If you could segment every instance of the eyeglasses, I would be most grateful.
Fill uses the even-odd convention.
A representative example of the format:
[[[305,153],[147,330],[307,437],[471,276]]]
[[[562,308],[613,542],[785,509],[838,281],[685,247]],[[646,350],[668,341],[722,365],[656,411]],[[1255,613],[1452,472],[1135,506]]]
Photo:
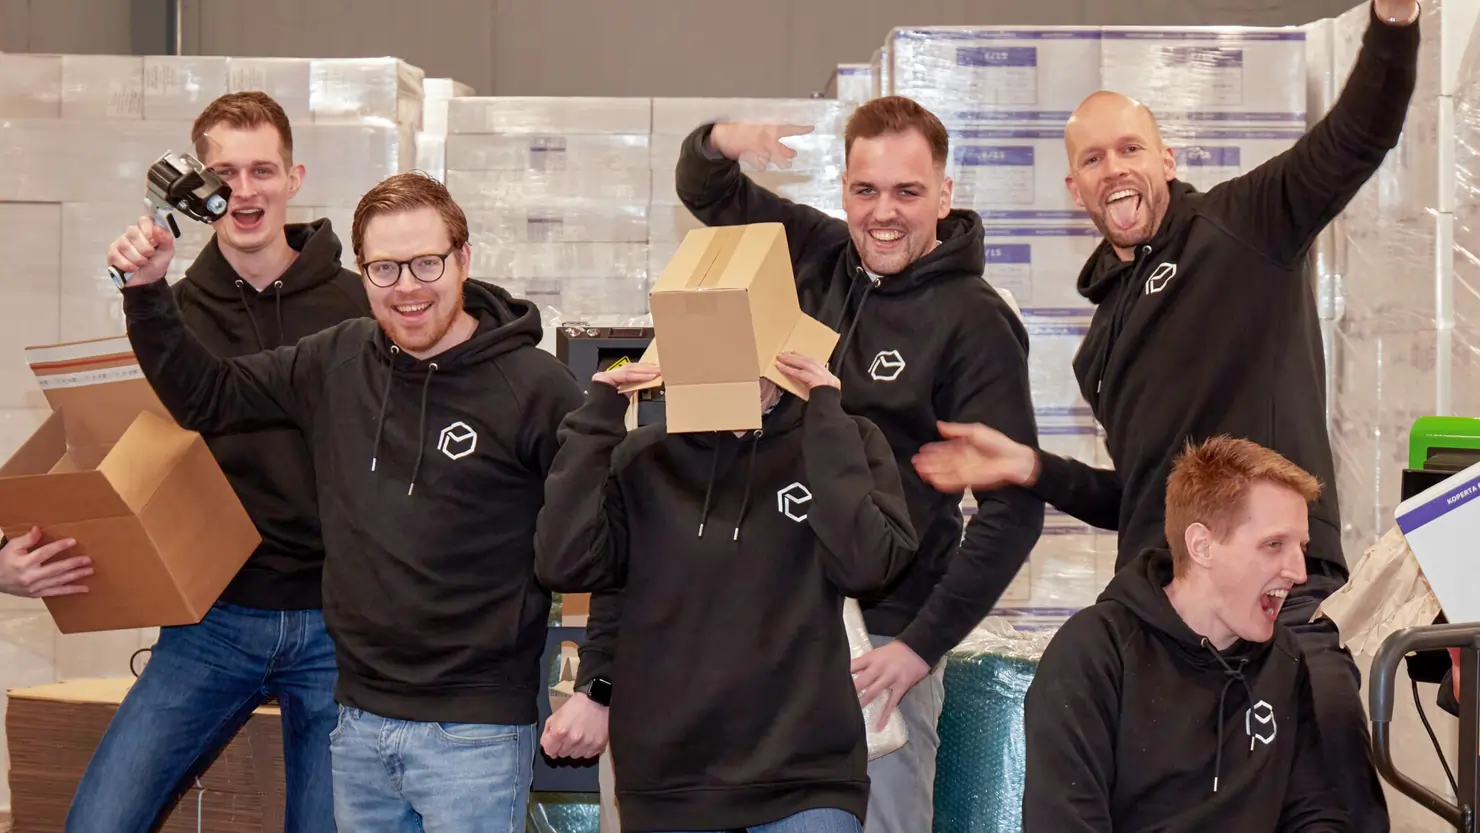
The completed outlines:
[[[436,282],[445,272],[446,259],[458,250],[455,248],[445,253],[419,255],[407,261],[379,260],[364,264],[361,268],[364,275],[374,285],[384,288],[392,287],[399,281],[404,267],[409,267],[413,277],[424,283]]]

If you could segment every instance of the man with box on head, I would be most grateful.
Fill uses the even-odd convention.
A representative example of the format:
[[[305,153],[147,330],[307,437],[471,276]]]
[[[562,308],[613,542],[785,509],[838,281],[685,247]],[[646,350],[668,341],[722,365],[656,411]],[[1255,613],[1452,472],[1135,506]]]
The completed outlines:
[[[162,628],[145,667],[122,702],[78,786],[67,819],[66,831],[146,831],[268,697],[276,697],[282,711],[286,786],[285,831],[334,830],[329,735],[336,722],[334,649],[323,623],[320,585],[324,550],[313,483],[314,469],[304,438],[296,426],[276,425],[239,433],[204,431],[206,442],[263,540],[199,625]],[[216,98],[197,118],[190,134],[198,157],[232,188],[227,216],[213,226],[213,237],[172,290],[183,321],[206,348],[221,356],[237,356],[277,347],[370,312],[358,276],[341,265],[341,244],[327,218],[304,224],[287,224],[287,207],[305,177],[304,165],[294,161],[291,124],[278,103],[261,92],[242,92]],[[127,242],[123,237],[110,248],[110,257]]]
[[[1327,486],[1312,511],[1312,540],[1306,566],[1311,579],[1282,610],[1308,657],[1327,761],[1345,776],[1337,779],[1355,831],[1387,830],[1389,823],[1383,792],[1370,756],[1369,732],[1359,693],[1359,672],[1330,621],[1309,622],[1317,605],[1347,580],[1333,462],[1325,415],[1323,344],[1306,258],[1311,245],[1379,167],[1400,136],[1417,71],[1419,5],[1415,0],[1374,0],[1362,47],[1341,95],[1329,113],[1289,149],[1258,167],[1200,193],[1177,178],[1174,152],[1164,144],[1155,118],[1145,106],[1118,93],[1096,92],[1079,105],[1065,129],[1069,190],[1106,237],[1078,277],[1079,292],[1097,308],[1073,366],[1080,390],[1105,431],[1113,471],[1039,451],[990,427],[943,426],[946,442],[927,448],[916,468],[939,489],[1026,487],[1056,508],[1097,527],[1119,531],[1119,568],[1145,548],[1164,545],[1162,497],[1172,457],[1183,443],[1225,433],[1269,446],[1316,475]]]
[[[1023,833],[1116,832],[1150,830],[1193,833],[1335,833],[1349,829],[1332,780],[1341,772],[1324,764],[1312,695],[1311,673],[1295,635],[1277,619],[1288,593],[1306,579],[1305,548],[1311,539],[1308,507],[1322,493],[1318,480],[1277,453],[1246,440],[1220,436],[1187,448],[1172,465],[1165,496],[1165,532],[1170,548],[1148,548],[1117,573],[1096,604],[1073,615],[1054,636],[1043,655],[1025,699],[1026,777],[1023,810]]]
[[[622,591],[619,646],[612,663],[611,742],[623,830],[634,831],[752,831],[756,833],[858,833],[867,810],[869,786],[865,722],[851,677],[849,645],[842,614],[845,596],[873,593],[908,568],[916,546],[896,461],[876,426],[842,411],[839,381],[822,364],[838,335],[799,313],[784,233],[779,224],[691,232],[652,292],[657,367],[646,360],[596,374],[585,405],[565,419],[538,529],[536,569],[544,585],[563,592]],[[666,423],[626,430],[627,392],[659,384],[666,388]]]
[[[136,273],[123,291],[131,341],[149,383],[184,428],[215,432],[292,425],[301,429],[312,452],[325,539],[324,618],[337,650],[339,717],[331,738],[335,815],[340,830],[522,831],[534,751],[533,732],[550,595],[533,581],[533,533],[560,419],[582,401],[581,387],[557,359],[537,348],[543,332],[535,306],[467,277],[470,255],[466,217],[439,182],[415,173],[394,175],[368,191],[355,210],[351,241],[375,319],[346,322],[290,345],[232,359],[216,358],[185,326],[162,279],[174,246],[169,235],[144,217],[109,254],[110,264]]]
[[[925,485],[907,464],[920,445],[936,438],[939,421],[984,421],[1025,444],[1036,445],[1037,430],[1029,388],[1027,331],[1011,308],[985,280],[985,237],[980,215],[951,207],[952,180],[945,176],[949,138],[940,120],[913,100],[891,96],[864,103],[849,118],[844,139],[847,167],[841,182],[847,222],[769,192],[743,174],[737,159],[763,164],[797,155],[780,140],[811,128],[734,123],[702,124],[686,140],[676,172],[678,193],[685,206],[707,226],[776,222],[784,225],[802,310],[843,334],[830,366],[842,382],[843,409],[876,423],[894,451],[920,545],[918,560],[892,585],[859,600],[877,648],[853,665],[864,704],[888,697],[882,720],[897,707],[908,728],[908,746],[872,762],[868,833],[918,833],[931,825],[938,721],[944,698],[944,656],[988,614],[1021,567],[1042,531],[1043,503],[1023,490],[978,492],[978,509],[963,533],[961,494],[943,495]],[[582,679],[595,679],[610,659],[593,651],[582,651]],[[596,629],[608,614],[602,597],[593,596],[589,620]],[[596,707],[578,697],[573,715]]]

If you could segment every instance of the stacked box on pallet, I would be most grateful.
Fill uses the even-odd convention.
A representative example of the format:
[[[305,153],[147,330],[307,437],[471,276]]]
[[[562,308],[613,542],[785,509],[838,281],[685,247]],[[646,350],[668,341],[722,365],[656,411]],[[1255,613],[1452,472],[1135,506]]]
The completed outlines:
[[[781,140],[798,153],[785,170],[773,164],[763,171],[743,165],[747,175],[768,190],[839,217],[843,217],[841,176],[844,166],[844,127],[859,102],[834,99],[674,98],[660,98],[653,101],[652,149],[651,156],[652,197],[651,222],[652,260],[651,273],[656,276],[689,231],[702,225],[679,201],[675,188],[675,170],[684,140],[697,127],[707,122],[728,121],[787,124],[810,127],[812,132]]]
[[[1069,168],[1064,141],[1064,124],[1083,98],[1100,89],[1118,90],[1146,102],[1158,115],[1182,177],[1202,190],[1243,172],[1289,147],[1305,127],[1304,86],[1288,84],[1290,76],[1304,78],[1304,42],[1298,30],[1059,27],[952,27],[897,28],[891,32],[874,71],[885,80],[880,92],[911,97],[937,113],[950,131],[952,148],[947,167],[955,206],[979,211],[986,226],[986,280],[1016,297],[1031,336],[1030,373],[1043,447],[1102,466],[1110,464],[1070,366],[1094,311],[1076,289],[1076,277],[1102,237],[1063,183]],[[1020,609],[1070,608],[1091,603],[1113,565],[1114,538],[1051,512],[1042,541],[1003,603]],[[1094,576],[1096,582],[1080,582],[1072,577]]]
[[[472,255],[471,277],[487,280],[539,304],[547,324],[565,320],[621,324],[642,318],[647,312],[648,262],[648,208],[651,182],[648,164],[652,106],[648,98],[542,98],[464,97],[449,102],[446,171],[448,187],[469,216]]]
[[[50,412],[22,356],[23,346],[114,336],[125,330],[120,296],[106,276],[107,245],[147,211],[143,203],[146,170],[164,151],[191,151],[191,125],[207,103],[229,91],[264,90],[282,104],[294,130],[294,159],[307,167],[306,183],[289,208],[289,222],[329,216],[348,253],[349,219],[361,194],[386,175],[414,165],[412,135],[421,121],[420,71],[394,59],[315,61],[310,59],[0,54],[0,247],[17,255],[0,314],[0,457],[5,460]],[[40,603],[0,596],[0,688],[79,676],[126,675],[128,657],[155,640],[152,629],[61,636]],[[170,279],[176,281],[210,239],[211,228],[182,217]],[[8,796],[0,783],[0,807]]]
[[[439,180],[445,180],[445,165],[449,102],[454,98],[471,97],[476,91],[469,85],[447,78],[428,78],[424,84],[424,104],[421,130],[416,133],[416,167]]]
[[[868,100],[874,96],[873,66],[867,63],[844,63],[837,66],[834,79],[834,98],[839,100],[860,103]]]

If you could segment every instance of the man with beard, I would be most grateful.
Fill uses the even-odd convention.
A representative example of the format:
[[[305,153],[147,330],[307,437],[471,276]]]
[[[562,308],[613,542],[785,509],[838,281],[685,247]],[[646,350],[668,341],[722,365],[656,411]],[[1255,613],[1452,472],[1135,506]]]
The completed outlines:
[[[144,669],[120,705],[77,788],[66,824],[67,833],[148,831],[183,786],[228,742],[255,709],[272,695],[282,708],[286,785],[284,825],[287,833],[330,833],[334,830],[329,735],[336,722],[334,647],[323,623],[321,581],[324,552],[310,453],[297,427],[277,425],[257,431],[208,433],[205,439],[263,540],[199,624],[162,628]],[[240,92],[219,97],[201,112],[190,133],[197,154],[231,189],[227,216],[214,224],[212,238],[172,290],[185,325],[216,355],[240,356],[291,343],[346,320],[368,316],[370,307],[358,276],[341,264],[342,244],[327,218],[304,224],[287,223],[287,208],[307,176],[303,163],[295,161],[292,127],[280,104],[261,92]]]
[[[338,656],[338,723],[331,736],[335,819],[345,831],[522,831],[532,767],[542,651],[551,596],[534,581],[533,537],[561,418],[584,401],[583,390],[563,364],[537,347],[543,331],[536,307],[492,285],[467,279],[471,254],[466,216],[439,182],[415,173],[393,176],[368,191],[355,210],[351,242],[375,319],[349,321],[289,345],[228,360],[214,356],[185,326],[163,278],[174,249],[170,235],[143,217],[109,253],[109,263],[134,275],[123,291],[131,342],[147,378],[181,426],[207,433],[297,425],[312,451],[325,540],[324,617]]]
[[[1332,454],[1325,421],[1322,341],[1307,269],[1308,247],[1370,178],[1399,139],[1417,73],[1419,5],[1415,0],[1374,0],[1363,45],[1342,94],[1330,112],[1291,148],[1258,168],[1200,193],[1176,178],[1175,162],[1148,108],[1122,95],[1100,91],[1081,104],[1066,127],[1070,191],[1106,237],[1079,275],[1079,291],[1096,306],[1093,321],[1073,364],[1082,394],[1105,429],[1114,470],[1103,470],[1037,450],[985,426],[942,425],[945,441],[924,448],[915,465],[923,478],[947,492],[969,486],[1027,488],[1061,510],[1095,526],[1119,531],[1118,569],[1147,548],[1165,547],[1163,495],[1174,455],[1185,444],[1221,434],[1250,439],[1285,456],[1325,484],[1312,508],[1306,584],[1292,593],[1279,618],[1293,628],[1308,659],[1324,750],[1355,830],[1387,830],[1389,822],[1380,782],[1371,761],[1367,723],[1359,695],[1359,672],[1329,621],[1308,622],[1318,604],[1346,581]]]
[[[742,173],[738,160],[767,163],[796,156],[780,139],[808,129],[776,125],[724,123],[700,125],[689,135],[676,168],[677,191],[685,206],[707,226],[778,222],[784,225],[802,310],[843,334],[829,367],[841,380],[843,409],[878,425],[899,463],[912,524],[920,539],[918,559],[892,586],[859,599],[875,648],[854,663],[853,671],[865,705],[887,694],[881,722],[898,707],[910,739],[903,749],[871,761],[866,833],[917,833],[931,829],[939,718],[944,700],[944,656],[988,614],[1035,546],[1043,525],[1043,503],[1020,489],[976,492],[978,511],[962,531],[961,492],[941,495],[917,478],[907,462],[921,445],[936,438],[939,421],[982,422],[1029,446],[1037,446],[1037,431],[1029,384],[1027,330],[1008,304],[985,280],[985,235],[979,214],[951,207],[952,181],[946,174],[950,138],[940,119],[912,99],[890,95],[862,104],[848,120],[844,138],[846,169],[841,181],[846,222],[768,191]],[[605,708],[582,695],[563,705],[544,744],[551,755],[588,756],[605,741]],[[598,594],[592,600],[589,631],[602,645],[583,649],[578,688],[590,691],[620,648],[621,634],[612,634],[619,606]],[[621,769],[621,749],[613,749],[613,765]]]

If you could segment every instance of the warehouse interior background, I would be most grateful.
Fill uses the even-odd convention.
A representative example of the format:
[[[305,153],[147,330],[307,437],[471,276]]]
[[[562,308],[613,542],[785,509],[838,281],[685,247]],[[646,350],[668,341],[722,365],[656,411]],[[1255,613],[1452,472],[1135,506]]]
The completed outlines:
[[[1246,101],[1230,104],[1178,68],[1098,56],[1086,66],[1039,64],[1063,89],[1056,113],[1102,83],[1142,84],[1193,109],[1220,109],[1218,121],[1166,124],[1180,161],[1202,151],[1183,173],[1202,188],[1287,148],[1333,102],[1358,47],[1368,8],[1355,0],[1039,0],[1028,2],[953,0],[750,0],[744,4],[663,0],[0,0],[0,250],[15,253],[0,292],[0,461],[10,456],[51,411],[22,354],[26,347],[122,334],[118,296],[101,274],[105,246],[137,215],[143,169],[167,147],[184,148],[190,120],[229,81],[269,82],[288,110],[309,177],[288,219],[328,216],[343,239],[358,195],[386,174],[416,166],[440,174],[470,215],[476,277],[504,284],[560,315],[628,322],[645,310],[645,287],[693,224],[672,193],[672,165],[685,132],[717,115],[815,122],[817,135],[799,140],[799,169],[761,182],[837,214],[842,124],[854,103],[842,95],[840,68],[887,60],[892,30],[954,26],[1299,27],[1299,42],[1250,46]],[[1480,191],[1480,0],[1425,0],[1420,75],[1401,145],[1313,249],[1313,278],[1326,342],[1328,420],[1337,459],[1347,561],[1353,563],[1391,531],[1410,425],[1429,413],[1480,416]],[[1061,191],[1062,121],[1047,119],[1016,134],[1040,159],[1023,198],[1049,220],[989,225],[989,242],[1026,253],[990,267],[989,279],[1017,293],[1032,340],[1032,381],[1044,447],[1106,466],[1109,458],[1073,381],[1070,362],[1089,317],[1072,281],[1097,236]],[[51,743],[66,725],[97,727],[98,712],[58,712],[46,704],[45,686],[80,679],[128,680],[135,652],[153,643],[157,628],[62,635],[40,602],[0,596],[0,689],[26,694],[0,703],[1,831],[7,806],[30,800],[38,817],[65,811],[68,771],[88,750]],[[1051,512],[1039,550],[1000,604],[1015,609],[1025,632],[1093,600],[1113,564],[1114,538]],[[905,44],[883,89],[969,110],[984,92]],[[1441,794],[1451,793],[1440,761],[1400,676],[1395,738],[1398,766]],[[235,747],[201,799],[208,817],[220,795],[261,806],[250,750]],[[1390,789],[1395,833],[1443,832],[1442,821]],[[1455,762],[1457,728],[1426,684],[1418,697],[1451,765]],[[958,204],[987,208],[1010,180],[959,173]],[[565,211],[557,237],[528,237],[525,219]],[[171,280],[207,239],[187,225]],[[938,826],[935,833],[976,833],[990,828]],[[1356,659],[1365,671],[1377,646],[1368,644]],[[165,830],[196,830],[193,805],[189,819]]]

